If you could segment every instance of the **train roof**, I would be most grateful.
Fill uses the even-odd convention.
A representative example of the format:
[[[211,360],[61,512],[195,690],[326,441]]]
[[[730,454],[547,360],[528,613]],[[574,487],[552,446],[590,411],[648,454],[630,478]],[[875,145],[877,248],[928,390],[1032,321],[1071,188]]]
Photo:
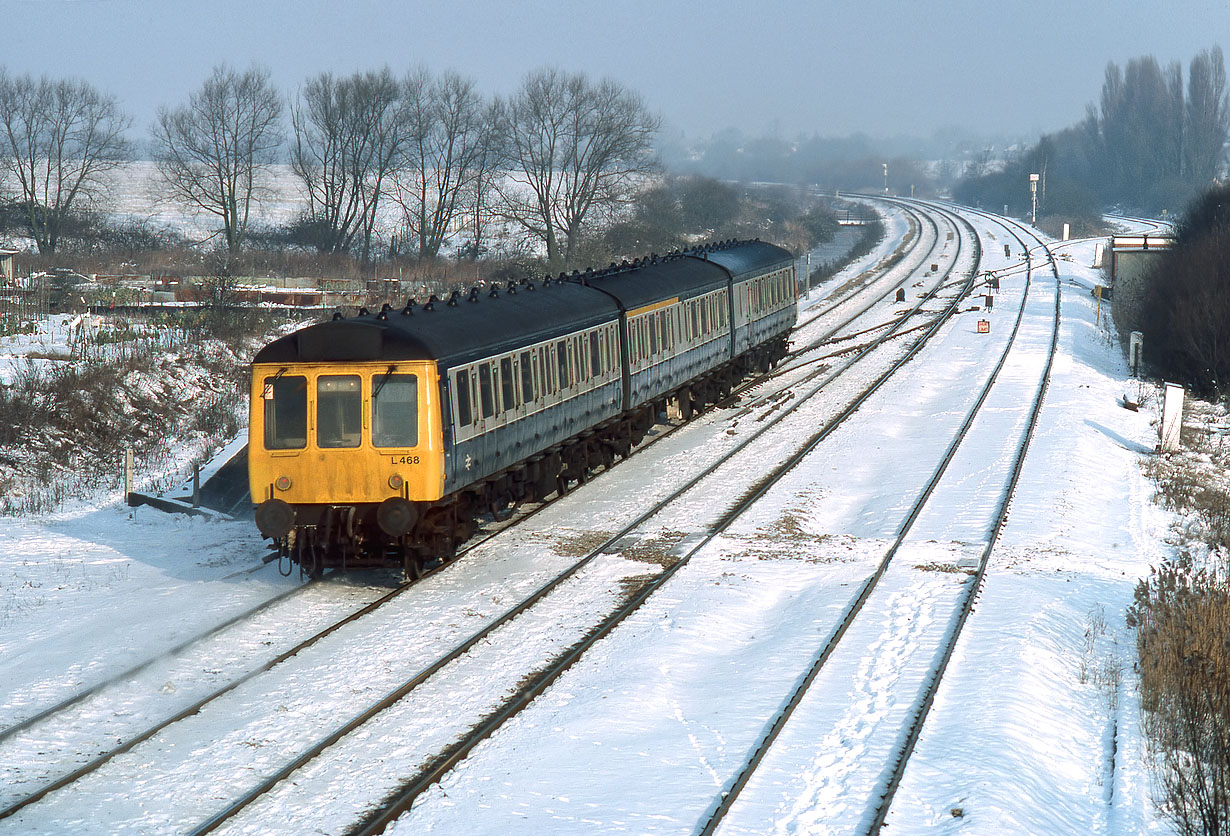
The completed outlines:
[[[787,249],[759,240],[736,242],[730,245],[705,248],[699,251],[699,255],[728,269],[736,281],[746,274],[763,272],[788,266],[793,262],[793,256]]]
[[[661,258],[655,257],[598,271],[590,270],[559,279],[474,289],[419,306],[415,305],[315,324],[269,343],[254,356],[253,363],[340,362],[432,360],[449,367],[520,346],[533,344],[617,318],[620,309],[633,310],[670,298],[687,298],[723,287],[729,279],[790,264],[790,252],[761,240],[715,244]]]
[[[616,318],[619,308],[611,298],[574,282],[550,281],[472,290],[426,304],[315,324],[268,344],[253,358],[254,363],[332,362],[434,360],[449,366],[498,352],[504,345],[526,345]]]
[[[677,255],[661,260],[646,261],[638,265],[611,269],[592,275],[588,273],[580,276],[579,280],[617,299],[624,310],[633,310],[670,298],[688,298],[724,287],[729,282],[729,274],[719,266],[699,258],[685,255]]]

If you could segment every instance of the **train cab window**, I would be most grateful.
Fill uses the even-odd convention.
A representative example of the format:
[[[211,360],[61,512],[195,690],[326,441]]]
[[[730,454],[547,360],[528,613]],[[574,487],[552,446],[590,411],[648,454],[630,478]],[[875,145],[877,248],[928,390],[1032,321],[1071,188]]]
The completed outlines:
[[[417,398],[417,379],[415,375],[399,374],[374,375],[372,383],[372,433],[374,447],[415,447],[418,443]]]
[[[488,363],[479,364],[479,398],[481,410],[481,414],[484,419],[493,417],[495,410],[491,367]]]
[[[502,401],[505,410],[515,409],[518,405],[517,398],[516,380],[513,370],[513,362],[511,357],[505,357],[500,360],[500,374]]]
[[[307,379],[302,376],[276,376],[266,378],[263,385],[265,449],[270,450],[303,449],[307,445]]]
[[[362,432],[362,399],[360,378],[356,375],[322,375],[317,380],[317,446],[324,448],[351,448],[360,446]]]

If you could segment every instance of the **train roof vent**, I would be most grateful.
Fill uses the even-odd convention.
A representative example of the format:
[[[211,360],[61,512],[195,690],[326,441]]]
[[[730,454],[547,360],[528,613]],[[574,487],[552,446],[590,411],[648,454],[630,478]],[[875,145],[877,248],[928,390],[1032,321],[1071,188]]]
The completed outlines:
[[[332,316],[332,321],[339,321],[345,319],[341,311],[335,311]]]
[[[448,300],[446,304],[450,307],[457,307],[459,302],[460,295],[460,291],[454,290],[450,295]]]
[[[391,309],[391,305],[384,303],[380,311],[376,318],[381,321],[387,321],[388,317],[388,314]]]
[[[499,293],[498,286],[493,285],[487,295],[490,298],[499,298]]]
[[[370,315],[370,311],[365,307],[361,307],[358,312],[358,316],[362,317]]]
[[[415,306],[415,301],[413,297],[410,297],[407,301],[404,307],[401,312],[403,316],[408,316],[413,314],[413,310]]]

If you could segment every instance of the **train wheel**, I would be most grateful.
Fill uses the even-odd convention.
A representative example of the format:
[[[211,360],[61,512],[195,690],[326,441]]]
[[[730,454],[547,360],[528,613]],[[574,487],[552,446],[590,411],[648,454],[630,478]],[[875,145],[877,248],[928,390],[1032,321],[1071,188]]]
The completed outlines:
[[[417,580],[423,576],[423,558],[416,550],[402,547],[401,551],[402,555],[403,573],[403,580],[408,581]]]

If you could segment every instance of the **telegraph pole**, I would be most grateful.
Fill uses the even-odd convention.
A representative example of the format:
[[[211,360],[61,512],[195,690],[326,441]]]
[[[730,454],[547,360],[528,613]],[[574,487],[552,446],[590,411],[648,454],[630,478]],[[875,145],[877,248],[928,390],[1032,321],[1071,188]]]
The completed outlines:
[[[1036,226],[1037,198],[1038,185],[1040,177],[1038,174],[1030,174],[1029,177],[1031,196],[1031,226]]]

